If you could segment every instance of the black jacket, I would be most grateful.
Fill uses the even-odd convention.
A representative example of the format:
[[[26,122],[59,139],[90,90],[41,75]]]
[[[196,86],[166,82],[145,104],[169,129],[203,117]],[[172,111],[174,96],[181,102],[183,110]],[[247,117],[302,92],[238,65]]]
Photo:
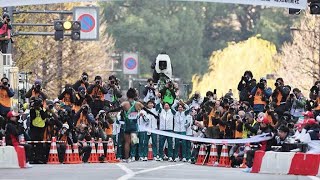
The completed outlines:
[[[88,86],[89,88],[89,83],[87,82],[84,83],[80,80],[79,80],[74,84],[72,85],[74,86],[72,86],[75,91],[78,91],[78,88],[82,85],[80,84],[84,84],[87,90]]]

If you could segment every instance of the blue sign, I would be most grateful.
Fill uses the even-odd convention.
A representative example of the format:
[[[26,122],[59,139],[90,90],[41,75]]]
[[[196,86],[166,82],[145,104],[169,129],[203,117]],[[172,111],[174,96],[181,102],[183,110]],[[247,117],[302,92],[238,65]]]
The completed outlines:
[[[81,31],[84,32],[91,32],[95,27],[95,20],[93,16],[89,14],[85,14],[81,15],[78,19],[78,21],[82,22],[81,23]]]
[[[125,64],[126,68],[129,68],[127,69],[132,70],[136,68],[137,66],[137,60],[131,57],[130,57],[125,60]]]

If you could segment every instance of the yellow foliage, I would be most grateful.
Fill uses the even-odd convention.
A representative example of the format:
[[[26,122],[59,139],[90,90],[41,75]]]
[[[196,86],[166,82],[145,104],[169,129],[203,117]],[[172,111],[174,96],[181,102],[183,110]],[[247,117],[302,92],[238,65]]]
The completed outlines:
[[[198,91],[203,95],[209,90],[217,89],[217,96],[223,95],[228,92],[229,89],[232,89],[234,94],[237,99],[238,95],[237,87],[238,83],[246,70],[251,70],[255,78],[258,82],[261,77],[266,77],[267,74],[273,74],[278,67],[278,63],[273,60],[273,56],[277,53],[275,45],[265,40],[261,39],[257,37],[252,37],[245,41],[237,43],[229,43],[228,47],[222,50],[214,52],[213,53],[210,59],[209,66],[209,71],[202,76],[194,75],[192,80],[193,84],[193,92]],[[268,86],[272,86],[273,83],[269,82]]]

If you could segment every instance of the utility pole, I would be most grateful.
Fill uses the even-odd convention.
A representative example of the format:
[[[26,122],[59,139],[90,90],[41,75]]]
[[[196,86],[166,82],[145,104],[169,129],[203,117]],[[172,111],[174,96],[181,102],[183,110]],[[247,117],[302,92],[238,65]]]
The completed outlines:
[[[13,9],[15,8],[11,7],[7,7],[8,13],[10,17],[11,21],[12,24],[14,22],[13,15]],[[12,51],[13,46],[12,48],[12,43],[10,41],[9,39],[9,41],[7,51],[8,54],[12,54],[13,50]],[[13,29],[10,31],[13,32]]]
[[[62,86],[63,70],[63,66],[62,68],[63,62],[62,63],[63,53],[63,46],[62,41],[58,41],[57,48],[58,52],[57,53],[57,79],[58,85],[57,83],[58,90],[61,90]],[[60,20],[64,19],[63,18],[63,16],[61,13],[60,15]]]

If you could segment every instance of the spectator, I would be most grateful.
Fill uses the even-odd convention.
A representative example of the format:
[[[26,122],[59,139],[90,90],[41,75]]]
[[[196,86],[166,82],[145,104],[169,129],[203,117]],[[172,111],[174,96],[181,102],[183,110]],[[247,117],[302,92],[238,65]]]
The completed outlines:
[[[203,101],[203,100],[199,92],[195,92],[194,96],[193,94],[192,97],[188,100],[190,101],[185,102],[191,107],[189,108],[197,108],[195,109],[199,108]]]
[[[0,86],[0,114],[2,117],[6,117],[7,113],[10,111],[11,107],[11,99],[14,95],[14,92],[12,88],[10,88],[9,79],[5,77],[1,79]]]
[[[185,125],[187,121],[187,115],[188,115],[190,111],[189,106],[185,104],[181,99],[178,103],[177,100],[173,106],[172,105],[172,110],[174,110],[175,112],[174,118],[174,132],[181,135],[186,135],[186,130]],[[177,138],[175,138],[175,144],[174,157],[174,161],[176,162],[180,161],[178,154],[179,154],[180,146],[180,141],[181,143],[182,148],[181,153],[182,157],[181,158],[183,162],[187,162],[186,155],[186,140],[182,140]],[[176,111],[175,110],[176,107],[178,107],[178,111]]]
[[[315,113],[315,117],[319,115],[320,113],[320,92],[319,94],[320,88],[320,81],[316,81],[314,85],[310,90],[310,94],[309,95],[310,99],[314,101],[314,105],[313,105]]]
[[[284,82],[282,78],[277,78],[276,81],[275,85],[276,89],[274,91],[272,95],[272,100],[275,104],[275,112],[279,115],[280,119],[281,117],[286,110],[287,110],[286,106],[286,102],[291,90],[291,87],[287,86],[284,85]]]
[[[156,94],[154,85],[153,78],[152,80],[151,78],[147,80],[147,86],[146,84],[145,88],[143,92],[144,97],[145,95],[144,99],[145,104],[146,103],[150,101],[151,100],[155,100]]]
[[[80,78],[80,80],[79,80],[72,86],[74,90],[78,90],[80,86],[84,88],[85,88],[86,91],[89,86],[89,82],[88,84],[89,77],[87,73],[85,72],[83,72]]]
[[[245,152],[245,146],[241,145],[236,145],[232,146],[232,147],[229,152],[230,162],[231,160],[231,167],[239,167],[243,162],[243,160]]]
[[[88,94],[90,94],[93,99],[93,102],[89,104],[92,111],[92,113],[94,116],[95,117],[98,113],[98,112],[104,108],[104,95],[107,94],[107,90],[102,86],[102,80],[101,76],[96,76],[94,80],[95,82],[95,83],[90,85],[87,90]]]
[[[288,100],[289,102],[287,103],[291,105],[290,115],[291,114],[295,123],[296,122],[297,122],[299,118],[299,117],[304,116],[301,114],[305,111],[306,101],[306,100],[301,92],[298,88],[295,88],[294,87],[292,95],[291,93]]]
[[[7,125],[6,126],[6,130],[5,134],[6,140],[6,145],[11,146],[15,146],[13,147],[17,148],[17,146],[23,146],[25,150],[26,158],[26,166],[27,168],[31,168],[32,167],[29,163],[30,158],[31,160],[31,145],[27,144],[19,144],[19,135],[23,134],[23,132],[20,132],[18,126],[18,120],[19,114],[13,111],[9,111],[7,115],[8,121]]]
[[[258,83],[256,87],[255,86],[251,92],[251,98],[252,96],[254,100],[253,103],[253,109],[256,114],[263,111],[264,110],[266,105],[268,104],[269,98],[271,96],[272,92],[271,88],[268,88],[267,85],[267,81],[265,78],[261,78],[259,83]]]
[[[86,127],[90,126],[95,123],[95,120],[93,115],[90,110],[90,107],[86,104],[82,106],[80,110],[76,113],[74,117],[75,121],[74,120],[75,127],[79,129],[85,125]]]
[[[253,83],[255,81],[252,81],[253,75],[251,71],[246,71],[242,77],[238,85],[239,97],[240,101],[243,101],[250,102],[250,98],[249,97],[252,90],[256,85],[257,84]]]
[[[193,136],[192,128],[194,120],[193,122],[193,116],[195,115],[195,111],[193,111],[191,115],[189,114],[187,115],[186,120],[185,126],[186,130],[186,135],[189,136]],[[187,140],[186,143],[186,158],[189,164],[190,162],[191,164],[192,159],[191,161],[191,141]]]

